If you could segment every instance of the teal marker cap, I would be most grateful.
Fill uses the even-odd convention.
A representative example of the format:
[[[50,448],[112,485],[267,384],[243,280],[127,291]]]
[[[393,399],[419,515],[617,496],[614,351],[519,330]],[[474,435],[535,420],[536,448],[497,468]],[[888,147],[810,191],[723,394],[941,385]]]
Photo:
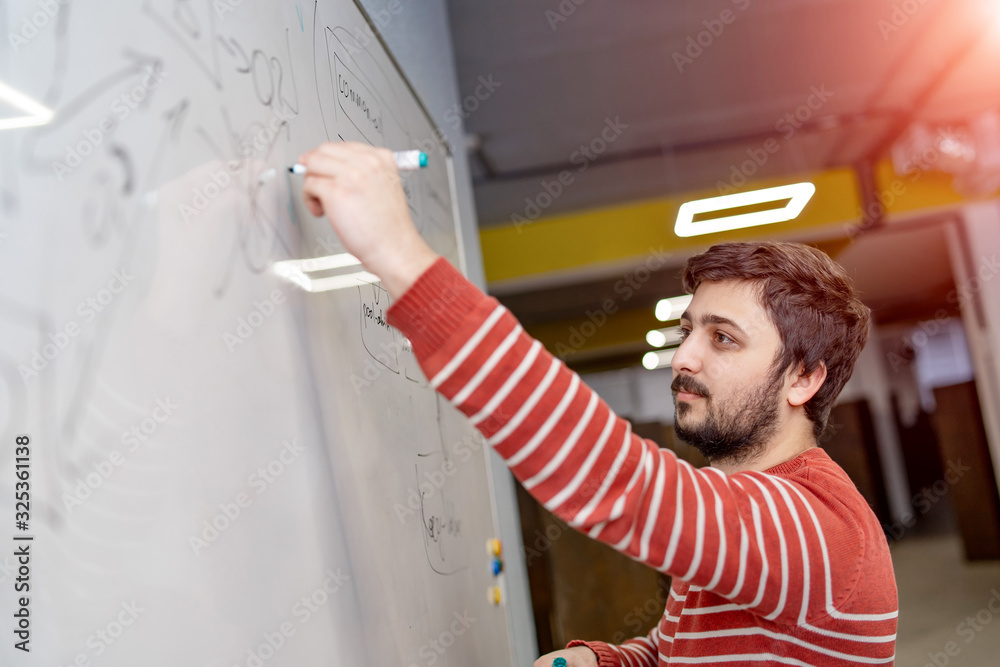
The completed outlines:
[[[566,667],[567,663],[566,659],[562,657],[556,657],[553,662],[553,667]]]

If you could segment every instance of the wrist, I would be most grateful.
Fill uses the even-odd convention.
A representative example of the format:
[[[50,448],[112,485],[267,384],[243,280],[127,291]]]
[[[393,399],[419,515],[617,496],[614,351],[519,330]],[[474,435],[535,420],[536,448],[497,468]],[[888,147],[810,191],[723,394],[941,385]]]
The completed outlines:
[[[601,656],[604,651],[610,652],[606,645],[601,642],[589,642],[581,640],[573,640],[567,646],[567,650],[577,651],[580,659],[584,661],[582,664],[594,667],[598,667],[601,663]],[[603,664],[614,664],[611,662],[606,662]]]
[[[381,261],[379,265],[371,267],[371,271],[377,275],[393,300],[398,300],[439,257],[422,239],[418,237],[418,243],[413,244],[404,252],[398,253]]]

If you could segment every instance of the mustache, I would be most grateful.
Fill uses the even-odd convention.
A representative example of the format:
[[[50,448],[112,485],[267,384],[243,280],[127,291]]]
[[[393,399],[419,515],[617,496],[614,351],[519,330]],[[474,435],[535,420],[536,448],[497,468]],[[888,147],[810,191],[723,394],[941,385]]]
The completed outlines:
[[[671,383],[671,389],[675,394],[681,391],[696,394],[705,397],[709,397],[709,392],[704,385],[692,377],[684,375],[677,375]]]

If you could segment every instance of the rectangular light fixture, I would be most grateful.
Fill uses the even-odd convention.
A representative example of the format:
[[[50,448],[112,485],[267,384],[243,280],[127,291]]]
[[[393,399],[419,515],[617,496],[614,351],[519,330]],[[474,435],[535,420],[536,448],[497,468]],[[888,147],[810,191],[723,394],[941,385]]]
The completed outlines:
[[[29,115],[6,118],[0,118],[0,130],[44,125],[50,122],[55,115],[52,111],[29,97],[0,81],[0,102],[4,102]]]
[[[816,188],[811,182],[794,184],[709,198],[685,203],[680,207],[674,229],[676,236],[688,237],[792,220],[798,216],[815,193]],[[787,200],[784,206],[762,210],[754,210],[741,213],[738,209],[749,207],[757,208],[771,202],[779,202]],[[730,215],[713,216],[709,219],[695,221],[696,216],[711,213],[721,213],[735,209]]]
[[[653,347],[659,348],[676,345],[681,342],[681,332],[679,327],[667,327],[669,328],[651,330],[647,333],[646,338],[647,343]]]
[[[298,286],[308,292],[321,292],[352,287],[364,283],[380,282],[378,277],[366,271],[354,271],[334,275],[318,276],[310,275],[334,270],[360,266],[362,262],[348,253],[342,253],[323,257],[280,261],[274,263],[272,269],[276,274]]]
[[[654,370],[669,367],[676,352],[677,348],[671,348],[669,349],[649,352],[644,355],[642,361],[643,366],[648,370]]]
[[[655,308],[655,316],[660,321],[666,322],[679,319],[692,300],[692,295],[682,295],[680,296],[659,300]]]

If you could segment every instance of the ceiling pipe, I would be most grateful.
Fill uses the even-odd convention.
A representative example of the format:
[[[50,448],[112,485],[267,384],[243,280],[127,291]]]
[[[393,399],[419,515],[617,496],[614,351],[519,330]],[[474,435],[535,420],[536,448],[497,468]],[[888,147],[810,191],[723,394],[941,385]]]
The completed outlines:
[[[696,152],[742,143],[763,142],[781,135],[771,129],[763,131],[684,143],[643,147],[631,150],[602,155],[590,163],[591,167],[605,166],[642,159],[665,158],[677,153]],[[501,172],[496,170],[486,156],[485,148],[486,140],[477,145],[475,155],[483,164],[489,176],[484,179],[474,179],[474,185],[497,181],[510,181],[550,176],[565,170],[575,171],[579,165],[568,162],[557,163]],[[891,118],[906,117],[908,112],[897,110],[876,110],[862,114],[846,114],[822,117],[802,124],[796,133],[807,133],[821,131],[828,131],[833,127],[851,126],[870,121],[872,117],[887,116]]]
[[[857,180],[859,197],[861,204],[861,218],[859,226],[850,228],[848,235],[852,241],[862,234],[871,232],[880,228],[884,225],[885,217],[885,207],[878,189],[875,166],[875,162],[869,158],[861,161],[854,166],[854,172]]]

